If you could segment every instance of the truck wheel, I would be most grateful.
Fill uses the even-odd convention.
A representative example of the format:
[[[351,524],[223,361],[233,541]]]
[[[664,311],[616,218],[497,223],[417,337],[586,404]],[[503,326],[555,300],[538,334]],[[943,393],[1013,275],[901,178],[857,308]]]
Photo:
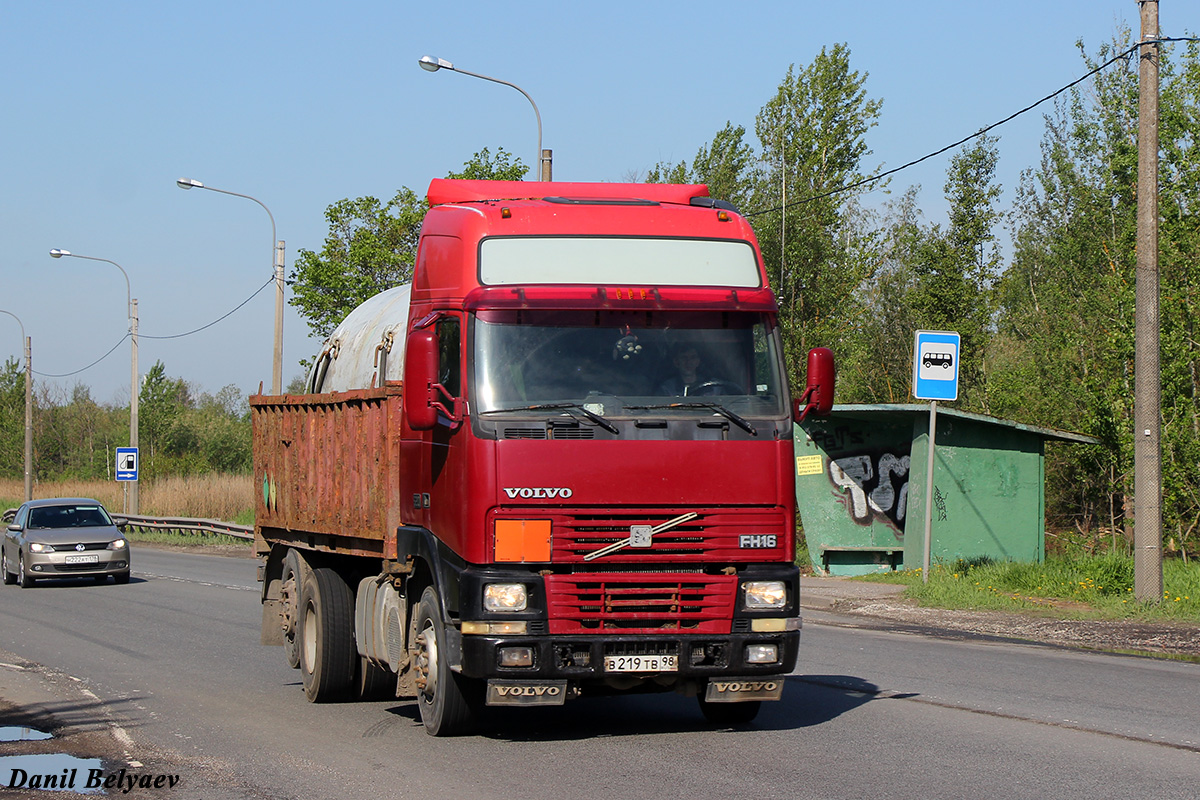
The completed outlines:
[[[761,701],[749,701],[733,703],[710,703],[700,696],[699,701],[700,708],[706,720],[714,725],[727,726],[745,725],[751,723],[760,711]]]
[[[360,655],[358,669],[356,673],[355,688],[355,695],[358,700],[365,701],[376,701],[395,697],[395,691],[397,678],[395,674],[379,666],[369,659]]]
[[[283,632],[285,656],[290,667],[300,668],[300,653],[297,632],[297,622],[302,571],[300,565],[300,557],[294,549],[289,549],[284,559],[280,594],[283,613]]]
[[[354,678],[357,654],[353,637],[354,598],[346,582],[331,568],[323,567],[311,570],[301,584],[297,639],[299,643],[300,661],[305,693],[310,702],[325,702],[342,699],[347,695]]]
[[[433,587],[426,587],[413,615],[410,641],[413,645],[413,662],[420,715],[428,733],[435,736],[454,736],[469,732],[474,726],[472,701],[480,688],[476,681],[464,678],[450,670],[445,654],[445,639],[439,598]]]

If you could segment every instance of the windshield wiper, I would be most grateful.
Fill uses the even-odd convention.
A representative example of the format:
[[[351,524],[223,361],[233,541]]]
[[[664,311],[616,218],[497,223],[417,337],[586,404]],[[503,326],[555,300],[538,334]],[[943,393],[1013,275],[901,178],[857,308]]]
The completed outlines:
[[[710,402],[681,402],[675,403],[648,405],[631,405],[624,407],[628,410],[652,410],[675,409],[708,409],[713,411],[733,422],[751,435],[758,436],[757,431],[748,421],[718,403]]]
[[[590,421],[613,434],[620,434],[619,429],[601,415],[588,409],[582,404],[570,402],[558,403],[537,404],[528,406],[497,409],[481,412],[481,415],[507,412],[524,411],[554,410],[577,411]]]

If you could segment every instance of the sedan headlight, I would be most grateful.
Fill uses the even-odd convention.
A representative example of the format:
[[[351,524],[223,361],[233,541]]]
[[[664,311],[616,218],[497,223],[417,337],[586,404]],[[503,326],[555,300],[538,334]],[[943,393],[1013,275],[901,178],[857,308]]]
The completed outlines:
[[[750,581],[743,584],[744,592],[744,603],[746,610],[783,609],[787,603],[787,591],[784,581]]]
[[[29,542],[29,550],[36,553],[53,552],[55,548],[51,545],[38,542]]]
[[[483,604],[485,610],[493,612],[514,612],[525,611],[528,601],[526,585],[519,583],[497,583],[484,585]]]
[[[107,549],[112,550],[122,550],[126,549],[127,545],[126,540],[122,539],[112,540],[107,546]]]

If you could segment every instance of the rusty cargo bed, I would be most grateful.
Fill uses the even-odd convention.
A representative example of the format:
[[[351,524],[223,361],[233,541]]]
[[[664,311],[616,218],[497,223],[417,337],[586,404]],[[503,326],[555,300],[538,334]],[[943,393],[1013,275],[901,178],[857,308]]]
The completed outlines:
[[[378,388],[305,395],[254,395],[249,398],[252,420],[255,486],[255,541],[257,553],[265,554],[274,542],[334,553],[395,559],[395,533],[401,523],[399,489],[402,385],[390,382]]]

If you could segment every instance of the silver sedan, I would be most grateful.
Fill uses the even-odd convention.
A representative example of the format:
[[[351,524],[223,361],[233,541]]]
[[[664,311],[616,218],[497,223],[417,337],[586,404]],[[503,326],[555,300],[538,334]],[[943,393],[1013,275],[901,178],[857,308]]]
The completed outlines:
[[[0,550],[0,574],[5,584],[17,583],[26,588],[43,578],[91,577],[98,583],[106,582],[110,574],[117,583],[128,583],[130,576],[130,555],[128,542],[121,532],[126,520],[112,517],[98,501],[88,498],[53,498],[29,501],[19,507],[12,522],[6,528]]]

